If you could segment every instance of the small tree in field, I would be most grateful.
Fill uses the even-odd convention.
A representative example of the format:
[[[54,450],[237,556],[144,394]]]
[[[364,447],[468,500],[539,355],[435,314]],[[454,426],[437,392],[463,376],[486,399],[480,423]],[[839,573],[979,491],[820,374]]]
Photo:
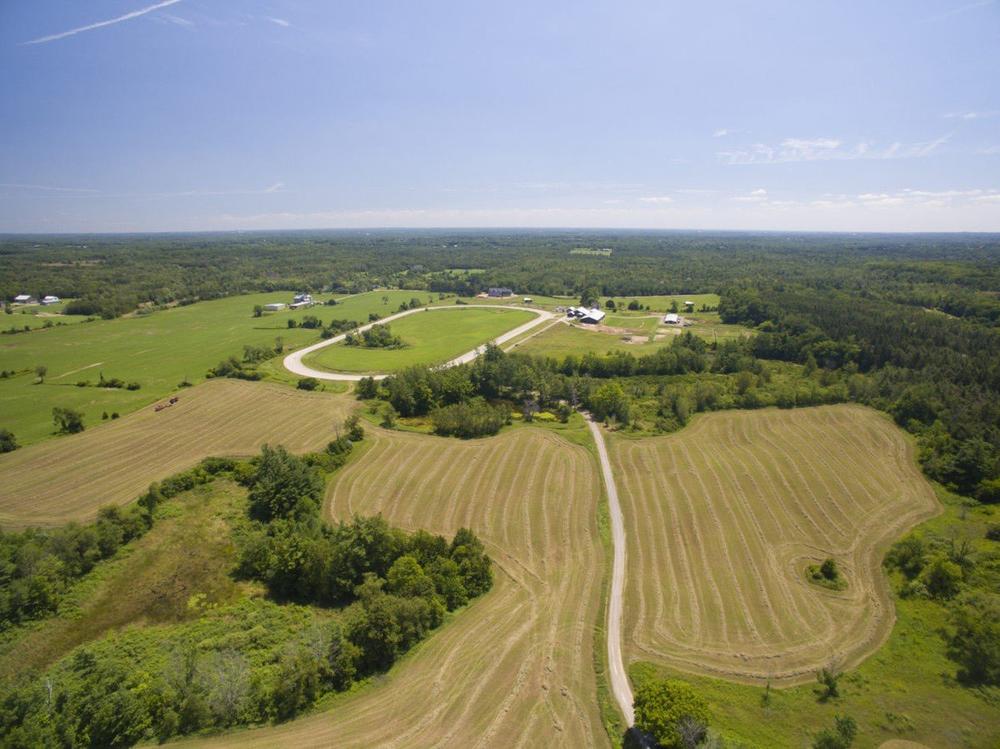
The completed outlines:
[[[43,383],[45,378],[47,374],[47,366],[43,365],[39,365],[35,367],[35,372],[38,383]]]
[[[836,715],[834,728],[825,728],[817,734],[812,745],[813,749],[847,749],[852,745],[857,733],[857,725],[852,717]]]
[[[263,309],[262,305],[258,304],[253,306],[253,317],[258,318],[262,317],[263,313]]]
[[[68,408],[54,407],[52,410],[54,425],[55,424],[59,433],[64,434],[72,434],[82,432],[84,429],[83,416],[81,412]]]
[[[12,452],[18,448],[18,444],[15,435],[7,429],[0,429],[0,453]]]

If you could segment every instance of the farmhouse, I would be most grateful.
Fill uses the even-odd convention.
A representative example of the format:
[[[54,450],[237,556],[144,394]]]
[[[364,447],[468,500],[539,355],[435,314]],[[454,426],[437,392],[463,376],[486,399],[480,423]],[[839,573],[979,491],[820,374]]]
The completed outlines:
[[[35,299],[31,295],[27,294],[21,294],[14,297],[14,302],[20,304],[30,304],[35,303]]]
[[[667,313],[662,321],[666,324],[676,325],[681,323],[681,317],[676,313]]]
[[[313,303],[313,299],[311,295],[307,293],[299,293],[294,296],[293,301],[293,305],[298,304],[304,303],[309,304]]]
[[[512,296],[513,293],[511,289],[506,287],[492,287],[488,289],[488,297],[495,297],[499,298]]]
[[[47,295],[42,298],[41,305],[46,305],[55,304],[60,302],[60,298],[56,296],[52,295]]]
[[[270,312],[274,312],[282,310],[286,307],[284,303],[268,303],[263,306],[263,310]]]

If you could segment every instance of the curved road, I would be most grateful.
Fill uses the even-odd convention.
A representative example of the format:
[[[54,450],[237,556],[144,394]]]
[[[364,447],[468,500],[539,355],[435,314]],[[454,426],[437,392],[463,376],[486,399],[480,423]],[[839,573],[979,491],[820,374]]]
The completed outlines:
[[[623,598],[625,571],[625,538],[623,517],[602,431],[598,424],[588,417],[588,425],[596,443],[602,473],[607,491],[612,534],[613,554],[612,580],[607,615],[607,643],[610,683],[612,692],[629,728],[634,724],[633,695],[623,660],[621,646],[622,641],[621,626],[623,611]]]
[[[377,324],[385,324],[409,315],[421,312],[474,309],[478,308],[499,309],[513,309],[535,313],[538,317],[495,338],[493,342],[499,345],[531,329],[548,320],[556,318],[555,314],[545,310],[509,305],[470,304],[445,307],[430,307],[407,310],[361,326],[349,332],[358,332],[366,330]],[[344,381],[357,381],[369,375],[341,373],[313,369],[302,362],[303,357],[317,350],[343,341],[348,334],[344,333],[296,351],[284,358],[283,364],[286,369],[297,375],[323,380]],[[447,362],[443,366],[448,367],[470,362],[486,349],[483,345]],[[386,378],[386,374],[371,375],[375,380]]]

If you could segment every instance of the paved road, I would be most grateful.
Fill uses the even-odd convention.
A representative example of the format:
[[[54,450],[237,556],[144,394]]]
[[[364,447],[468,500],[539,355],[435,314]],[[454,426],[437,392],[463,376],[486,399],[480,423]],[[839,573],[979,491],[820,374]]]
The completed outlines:
[[[609,671],[612,692],[629,728],[634,724],[633,695],[624,664],[621,647],[622,639],[621,629],[625,572],[625,537],[623,519],[615,483],[601,427],[590,418],[588,424],[597,446],[600,464],[608,496],[613,546],[613,569],[607,619],[607,640]]]
[[[529,330],[546,321],[557,317],[554,313],[539,309],[508,305],[471,304],[442,307],[432,307],[407,310],[361,326],[352,332],[363,331],[377,324],[385,324],[409,315],[427,311],[435,313],[481,308],[502,309],[513,309],[535,313],[538,317],[495,338],[493,342],[499,345]],[[344,381],[358,381],[367,375],[331,372],[311,368],[302,362],[303,357],[317,350],[343,341],[346,337],[347,332],[296,351],[284,358],[283,363],[286,369],[297,375],[323,380]],[[442,365],[448,367],[470,362],[485,350],[485,344]],[[372,375],[374,379],[383,379],[387,374]]]

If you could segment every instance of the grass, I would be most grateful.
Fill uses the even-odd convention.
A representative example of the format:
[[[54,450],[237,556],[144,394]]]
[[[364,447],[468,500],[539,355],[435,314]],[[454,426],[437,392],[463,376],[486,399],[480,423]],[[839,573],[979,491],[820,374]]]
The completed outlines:
[[[402,338],[405,347],[397,349],[367,348],[339,343],[321,349],[305,357],[304,364],[321,369],[360,373],[372,373],[396,371],[410,366],[440,364],[480,346],[499,335],[532,319],[533,313],[516,310],[476,309],[471,305],[466,309],[414,314],[390,323],[392,333]]]
[[[103,412],[124,414],[140,409],[175,391],[180,381],[201,382],[209,368],[231,355],[242,356],[244,345],[273,346],[276,338],[282,338],[286,346],[299,346],[319,340],[319,331],[287,328],[287,320],[314,314],[327,321],[333,317],[367,320],[368,309],[382,308],[378,293],[349,298],[342,305],[273,313],[256,319],[251,315],[254,305],[290,298],[288,291],[240,296],[159,311],[146,315],[57,327],[24,334],[0,337],[0,369],[18,371],[16,377],[0,380],[0,427],[13,431],[23,446],[52,437],[53,429],[51,411],[54,405],[82,410],[87,426],[99,424]],[[101,375],[141,384],[140,391],[94,387]],[[35,384],[35,366],[44,364],[49,371],[43,384]],[[393,292],[393,300],[411,296]],[[78,382],[89,382],[91,387],[75,387]]]
[[[63,437],[0,455],[0,525],[20,527],[31,525],[59,525],[72,520],[83,521],[93,518],[101,506],[131,502],[152,482],[186,469],[208,456],[253,454],[266,442],[283,445],[295,452],[321,448],[329,441],[355,403],[347,397],[293,390],[273,384],[226,380],[214,380],[181,392],[179,403],[157,413],[151,406],[137,413],[90,428],[80,434]]]
[[[603,557],[596,517],[601,485],[591,454],[546,431],[522,427],[488,440],[459,441],[367,428],[373,446],[339,473],[328,489],[326,510],[333,519],[345,518],[354,513],[381,512],[392,525],[447,534],[467,525],[484,541],[495,565],[495,587],[401,662],[375,685],[335,700],[331,708],[284,725],[237,733],[208,742],[222,746],[377,746],[609,746],[595,689],[595,627],[599,626]]]
[[[633,663],[629,671],[634,682],[655,675],[686,680],[712,705],[713,727],[737,744],[749,747],[807,746],[815,732],[832,724],[834,714],[848,714],[858,722],[859,734],[854,746],[860,748],[877,747],[890,739],[904,739],[932,747],[992,748],[1000,744],[1000,688],[968,688],[956,682],[956,664],[947,658],[945,642],[940,633],[947,624],[943,606],[929,600],[895,598],[896,622],[888,641],[855,669],[846,672],[840,681],[840,697],[824,703],[818,700],[816,684],[772,690],[768,706],[763,704],[763,688],[680,672],[663,664]],[[917,532],[935,532],[945,537],[970,538],[980,553],[992,550],[983,535],[987,526],[1000,520],[1000,507],[984,505],[969,509],[960,500],[941,491],[945,512],[919,525]]]
[[[47,667],[77,646],[128,625],[172,623],[197,617],[206,607],[227,604],[246,592],[247,584],[237,584],[228,574],[235,561],[235,550],[229,529],[242,518],[245,508],[245,491],[230,481],[218,480],[185,493],[161,507],[161,516],[151,530],[138,540],[124,547],[113,559],[99,565],[67,594],[57,616],[22,628],[0,646],[0,679]]]
[[[833,662],[839,668],[854,666],[886,640],[893,623],[892,604],[880,561],[887,547],[910,527],[941,510],[932,490],[915,465],[912,443],[886,416],[859,406],[843,405],[804,409],[721,412],[700,416],[686,429],[666,437],[611,442],[630,545],[626,591],[625,649],[629,657],[660,662],[679,669],[757,683],[789,684],[812,680],[816,670]],[[804,568],[832,557],[850,584],[844,591],[831,591],[806,582]]]

